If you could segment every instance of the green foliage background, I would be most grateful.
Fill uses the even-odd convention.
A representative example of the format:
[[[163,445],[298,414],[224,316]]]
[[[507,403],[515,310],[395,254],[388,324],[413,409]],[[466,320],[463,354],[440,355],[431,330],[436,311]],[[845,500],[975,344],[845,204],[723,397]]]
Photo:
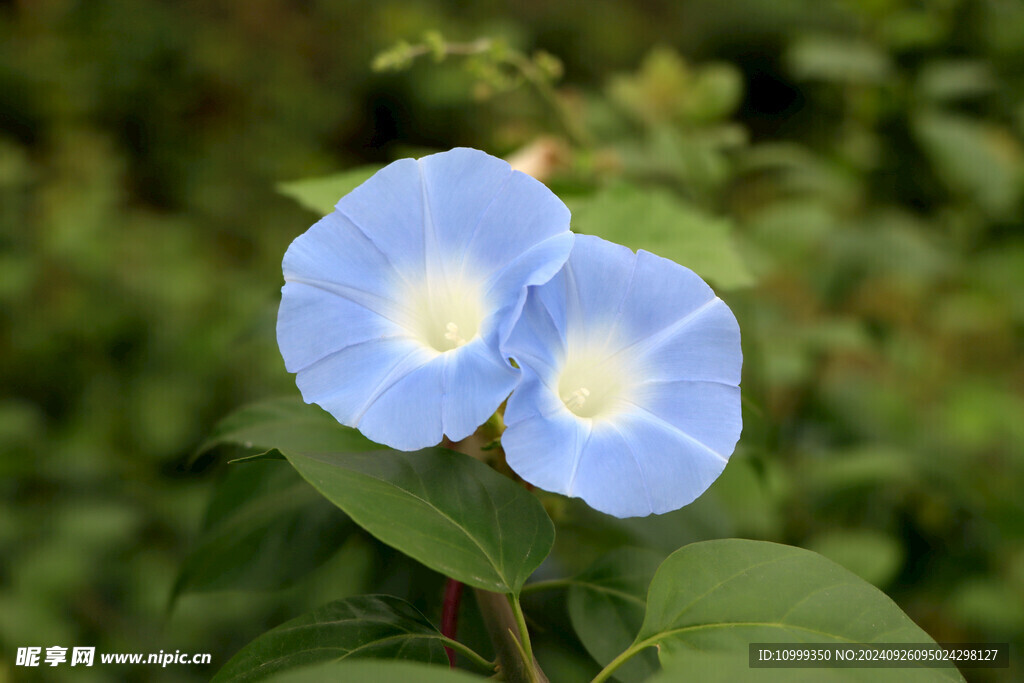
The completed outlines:
[[[229,469],[220,455],[191,456],[219,418],[246,401],[295,392],[273,340],[282,253],[315,216],[274,189],[279,182],[464,144],[504,156],[547,135],[560,160],[547,182],[574,210],[574,227],[671,256],[708,278],[737,313],[744,336],[745,435],[726,473],[697,504],[659,519],[612,522],[563,499],[544,500],[560,529],[555,549],[568,570],[580,571],[607,548],[628,542],[667,554],[686,542],[733,536],[779,541],[818,550],[884,589],[937,641],[997,641],[1024,645],[1024,242],[1021,238],[1024,183],[1024,4],[1002,0],[851,0],[587,2],[302,1],[12,0],[0,3],[0,683],[25,677],[13,659],[17,646],[95,645],[100,652],[213,652],[214,667],[62,669],[43,673],[71,680],[205,680],[254,635],[332,599],[380,590],[403,596],[436,621],[442,579],[355,530],[337,534],[341,550],[326,559],[310,552],[311,573],[293,582],[271,566],[248,594],[211,581],[167,606],[183,562],[197,542],[212,488]],[[504,90],[479,64],[421,59],[399,73],[373,73],[372,57],[401,40],[417,41],[431,29],[456,42],[491,36],[529,54],[540,48],[564,61],[560,114],[528,87]],[[538,655],[555,681],[595,668],[567,625],[565,642]],[[1012,680],[1014,669],[968,673],[968,680]]]

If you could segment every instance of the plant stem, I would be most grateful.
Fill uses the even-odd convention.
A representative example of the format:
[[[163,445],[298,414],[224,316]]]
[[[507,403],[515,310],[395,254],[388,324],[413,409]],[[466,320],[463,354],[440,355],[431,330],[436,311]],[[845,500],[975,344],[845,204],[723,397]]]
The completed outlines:
[[[487,660],[470,648],[462,643],[453,639],[446,638],[445,650],[456,650],[460,653],[466,656],[468,660],[485,671],[492,673],[495,671],[496,663]]]
[[[522,635],[525,631],[525,620],[520,609],[514,609],[513,604],[518,608],[518,601],[514,597],[479,589],[473,589],[484,622],[498,658],[500,669],[508,681],[515,683],[548,683],[548,679],[532,656],[532,649],[529,645],[528,635],[524,640]]]
[[[454,641],[457,636],[457,630],[459,611],[463,587],[462,583],[450,578],[446,582],[441,621],[441,631],[444,636]],[[456,656],[453,649],[446,646],[445,649],[451,668],[455,668],[456,662]]]
[[[571,142],[577,147],[588,148],[593,145],[588,131],[581,126],[577,120],[574,113],[570,111],[553,86],[539,71],[534,63],[528,58],[520,53],[512,52],[508,56],[506,61],[514,67],[534,88],[544,102],[549,106]]]
[[[540,67],[527,56],[515,50],[509,50],[496,59],[515,71],[534,88],[542,100],[551,110],[572,144],[581,148],[589,148],[594,145],[588,130],[580,124],[575,113],[569,109]],[[494,41],[487,38],[482,38],[466,43],[442,42],[438,45],[422,44],[404,46],[402,64],[427,55],[434,54],[440,59],[452,56],[473,56],[487,53],[495,47]]]
[[[651,641],[643,641],[639,643],[635,643],[628,648],[614,659],[605,667],[598,674],[590,683],[602,683],[611,677],[614,671],[640,651],[653,644]]]
[[[509,595],[508,600],[513,612],[518,630],[520,642],[526,655],[526,662],[531,665],[535,662],[528,630],[528,629],[518,596],[514,595]]]

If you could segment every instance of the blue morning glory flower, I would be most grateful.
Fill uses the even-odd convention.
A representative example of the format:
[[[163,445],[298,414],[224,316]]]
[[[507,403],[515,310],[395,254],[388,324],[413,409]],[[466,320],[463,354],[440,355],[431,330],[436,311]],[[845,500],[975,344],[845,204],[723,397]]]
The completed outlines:
[[[306,402],[319,404],[343,424],[360,429],[368,438],[398,449],[412,450],[440,443],[443,434],[455,441],[467,437],[496,410],[518,381],[519,373],[499,351],[499,342],[525,302],[526,286],[545,282],[563,266],[572,245],[568,209],[542,184],[481,151],[461,148],[415,160],[393,162],[339,201],[334,211],[292,242],[282,262],[285,279],[277,326],[278,342],[288,371],[297,373],[296,382]]]
[[[692,502],[722,473],[740,435],[741,418],[739,385],[742,360],[739,327],[731,311],[697,275],[685,267],[642,250],[637,253],[596,237],[579,235],[564,269],[547,283],[533,287],[503,349],[523,369],[523,379],[508,401],[502,440],[508,463],[523,479],[543,489],[580,498],[596,509],[622,518],[670,511]]]

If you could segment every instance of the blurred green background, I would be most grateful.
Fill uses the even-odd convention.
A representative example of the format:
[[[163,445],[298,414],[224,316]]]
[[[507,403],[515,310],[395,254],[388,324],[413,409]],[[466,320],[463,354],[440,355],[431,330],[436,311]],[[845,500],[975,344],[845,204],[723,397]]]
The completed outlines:
[[[582,563],[607,545],[644,539],[667,550],[692,540],[736,535],[802,545],[839,561],[882,588],[938,641],[1015,642],[1014,669],[967,673],[969,680],[1014,680],[1024,638],[1024,244],[1021,238],[1024,176],[1024,4],[1013,0],[816,0],[516,2],[228,0],[0,0],[0,680],[205,680],[251,637],[313,605],[375,588],[381,567],[403,562],[358,536],[311,575],[280,591],[193,592],[166,609],[175,577],[196,539],[212,488],[226,470],[221,456],[190,457],[218,419],[246,401],[297,392],[277,353],[274,331],[283,250],[316,216],[274,190],[277,183],[463,144],[506,156],[541,139],[554,163],[546,180],[574,208],[575,227],[669,255],[706,276],[737,313],[744,336],[745,432],[728,471],[695,506],[657,520],[617,524],[614,540],[577,508],[549,500],[565,548]],[[493,37],[528,55],[542,49],[563,61],[555,109],[528,86],[505,91],[479,62],[418,60],[400,73],[371,71],[374,56],[401,40],[418,41],[431,29],[456,42]],[[101,667],[34,672],[13,666],[17,647],[95,645],[98,652],[212,652],[213,667]],[[430,610],[441,597],[417,592],[393,570],[385,588]]]

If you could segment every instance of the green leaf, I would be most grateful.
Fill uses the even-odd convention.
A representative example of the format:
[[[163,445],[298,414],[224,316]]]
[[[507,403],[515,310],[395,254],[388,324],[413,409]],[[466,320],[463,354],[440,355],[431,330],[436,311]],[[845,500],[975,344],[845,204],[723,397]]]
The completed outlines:
[[[306,208],[323,215],[331,213],[339,200],[367,180],[382,167],[378,165],[366,165],[328,176],[312,178],[280,183],[277,188],[280,193],[293,199]]]
[[[240,650],[213,678],[214,683],[237,683],[260,680],[280,671],[321,662],[360,658],[411,660],[430,663],[448,662],[443,647],[445,639],[415,607],[400,599],[388,596],[359,596],[333,602],[286,623],[261,635]]]
[[[749,678],[748,644],[757,642],[808,643],[934,642],[917,626],[884,593],[833,562],[807,550],[766,542],[731,539],[696,543],[674,552],[659,568],[649,588],[645,619],[633,647],[657,647],[662,665],[666,670],[686,669],[688,679],[704,681],[731,681]],[[919,669],[766,669],[758,672],[758,680],[956,681],[963,680],[955,669],[923,668]]]
[[[970,59],[947,59],[927,63],[921,68],[917,82],[917,89],[922,97],[936,101],[953,100],[981,96],[998,89],[998,84],[989,65],[982,61]]]
[[[258,462],[246,467],[231,468],[214,493],[207,511],[202,534],[183,564],[172,593],[172,601],[183,592],[234,589],[275,589],[288,586],[318,567],[337,552],[346,538],[356,527],[342,512],[321,497],[287,465],[271,462]]]
[[[1022,171],[1024,167],[1024,150],[1008,130],[990,123],[977,121],[966,117],[927,110],[913,118],[913,129],[921,146],[931,159],[937,173],[948,186],[969,201],[975,202],[990,215],[1000,217],[1011,214],[1020,198]]]
[[[271,450],[249,455],[239,457],[228,460],[229,464],[247,463],[251,462],[266,461],[283,461],[287,459],[276,449]]]
[[[605,666],[631,644],[643,621],[648,586],[664,555],[651,550],[636,548],[620,548],[605,556],[572,580],[567,597],[568,610],[573,627],[584,646],[599,664]],[[640,653],[615,672],[615,677],[622,681],[642,681],[658,669],[657,660],[653,651],[647,650]]]
[[[405,681],[409,683],[469,683],[484,680],[465,671],[449,669],[447,663],[442,667],[402,661],[361,660],[306,667],[284,672],[269,679],[273,683],[323,683],[327,681],[335,681],[347,683],[375,683]]]
[[[196,452],[202,453],[218,446],[228,444],[265,452],[272,449],[302,451],[362,452],[385,448],[367,439],[356,430],[341,425],[330,415],[317,406],[305,404],[297,397],[282,397],[249,404],[226,417],[216,426],[212,434]]]
[[[573,229],[628,246],[633,249],[644,249],[690,268],[706,279],[725,289],[748,286],[754,281],[732,240],[732,225],[730,219],[713,216],[661,189],[643,189],[626,185],[621,185],[602,192],[590,199],[573,203]]]
[[[884,587],[895,577],[903,562],[904,551],[898,540],[887,534],[869,529],[857,530],[840,530],[828,531],[815,537],[806,543],[808,548],[848,569],[865,580],[879,587]]]
[[[742,75],[736,67],[727,63],[709,64],[699,70],[692,85],[692,99],[688,110],[691,118],[702,121],[712,121],[727,117],[734,112],[742,100],[744,84]]]
[[[887,445],[869,444],[832,452],[826,457],[807,458],[799,468],[800,476],[803,481],[802,490],[813,496],[828,499],[852,490],[888,486],[904,486],[914,483],[919,474],[915,472],[911,453]]]
[[[357,454],[309,453],[287,452],[283,453],[304,478],[372,535],[442,574],[479,588],[502,593],[518,593],[526,580],[548,554],[554,539],[554,527],[543,508],[533,495],[479,461],[467,456],[437,448],[412,453],[393,451]]]
[[[552,494],[540,494],[557,527],[556,543],[552,552],[567,573],[581,573],[606,554],[621,546],[640,547],[656,551],[663,557],[682,546],[698,541],[737,535],[728,511],[724,509],[714,487],[693,503],[678,510],[659,515],[621,519],[593,510],[580,499],[570,499]]]
[[[986,633],[1018,633],[1024,626],[1024,616],[1020,608],[1019,588],[996,576],[981,575],[969,578],[956,585],[949,600],[949,610],[962,622]]]
[[[831,36],[808,36],[794,42],[786,57],[790,68],[798,79],[817,79],[834,82],[867,83],[881,83],[893,75],[893,65],[888,55],[876,46],[869,43],[852,40],[845,40]]]
[[[713,493],[732,520],[737,531],[736,535],[755,538],[772,538],[781,535],[782,523],[778,502],[773,495],[766,476],[750,458],[737,454],[730,458],[729,465],[715,483]]]

